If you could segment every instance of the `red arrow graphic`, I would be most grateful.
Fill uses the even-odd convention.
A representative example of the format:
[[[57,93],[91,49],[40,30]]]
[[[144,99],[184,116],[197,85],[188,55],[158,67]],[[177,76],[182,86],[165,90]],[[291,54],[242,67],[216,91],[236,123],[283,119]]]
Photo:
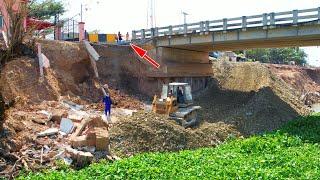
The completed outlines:
[[[143,49],[142,48],[135,45],[131,43],[130,45],[135,52],[137,54],[138,54],[139,57],[145,59],[147,61],[156,68],[159,68],[160,66],[160,64],[156,62],[156,61],[147,55],[147,51]]]

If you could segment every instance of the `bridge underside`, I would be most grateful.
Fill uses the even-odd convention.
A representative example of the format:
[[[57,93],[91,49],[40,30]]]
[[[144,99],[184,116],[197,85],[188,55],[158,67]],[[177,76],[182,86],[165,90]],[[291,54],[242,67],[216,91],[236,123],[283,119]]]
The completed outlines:
[[[169,37],[161,37],[155,40],[156,47],[167,47],[187,50],[207,52],[212,51],[219,51],[240,50],[256,48],[268,48],[285,47],[308,46],[315,46],[320,45],[320,25],[317,21],[305,24],[299,24],[298,26],[286,25],[280,25],[282,26],[263,28],[264,27],[242,29],[238,29],[223,31],[204,33],[200,34],[200,33],[191,34],[186,36],[182,35],[178,35]]]

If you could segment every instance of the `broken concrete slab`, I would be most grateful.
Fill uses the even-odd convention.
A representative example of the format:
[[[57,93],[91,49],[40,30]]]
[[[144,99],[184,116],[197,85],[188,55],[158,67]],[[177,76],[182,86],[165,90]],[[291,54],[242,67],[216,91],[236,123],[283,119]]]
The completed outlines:
[[[74,134],[73,132],[71,139],[77,136],[79,136],[88,124],[90,121],[91,120],[86,120],[86,119],[82,121],[78,127],[77,125],[77,128],[75,132]]]
[[[71,109],[68,113],[68,117],[67,118],[72,120],[79,121],[83,120],[84,119],[89,117],[90,115],[86,112],[84,111]]]
[[[66,151],[71,157],[75,162],[77,166],[82,166],[86,165],[91,162],[93,161],[94,157],[92,154],[93,153],[87,152],[79,151],[70,147],[66,147]]]
[[[61,103],[66,107],[74,110],[79,111],[79,110],[83,109],[83,105],[79,105],[70,101],[63,100]]]
[[[44,131],[37,134],[38,137],[50,136],[53,135],[58,134],[59,130],[60,129],[55,128],[51,128],[49,129],[48,129]]]
[[[74,125],[72,121],[71,120],[66,118],[62,118],[60,125],[60,131],[64,132],[64,133],[68,134],[72,133],[73,129],[74,129]]]

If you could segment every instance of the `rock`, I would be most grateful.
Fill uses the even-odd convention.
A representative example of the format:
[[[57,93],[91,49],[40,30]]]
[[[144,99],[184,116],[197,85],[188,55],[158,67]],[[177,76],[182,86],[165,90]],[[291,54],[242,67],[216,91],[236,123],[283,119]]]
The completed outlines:
[[[87,152],[79,151],[70,147],[68,147],[67,146],[66,151],[71,157],[77,166],[81,167],[86,165],[90,163],[90,161],[91,163],[94,157],[92,154],[93,153]]]
[[[58,134],[59,130],[60,129],[55,128],[51,128],[49,129],[48,129],[42,132],[38,133],[38,137],[50,136],[53,135]]]
[[[96,134],[94,133],[88,133],[87,135],[79,136],[72,138],[71,143],[72,147],[75,148],[89,146],[96,146]]]
[[[52,114],[46,111],[43,110],[38,112],[32,117],[32,121],[39,124],[46,124],[51,120],[52,116]]]
[[[108,128],[109,126],[108,122],[103,120],[101,117],[95,117],[90,120],[89,127],[103,127]]]
[[[79,105],[75,103],[68,101],[64,100],[63,102],[62,100],[62,104],[67,107],[73,110],[79,111],[79,110],[83,109],[83,106],[81,105]]]
[[[66,165],[71,165],[73,161],[71,158],[65,157],[64,156],[63,160]]]
[[[66,118],[62,118],[60,125],[60,131],[64,132],[64,133],[68,134],[72,133],[73,129],[74,129],[74,125],[72,121],[71,120]]]
[[[109,140],[110,142],[109,138],[108,131],[106,128],[94,128],[94,130],[96,137],[96,150],[99,151],[109,151]]]
[[[53,109],[51,121],[56,122],[60,124],[61,121],[63,117],[67,117],[68,115],[66,111],[64,110],[55,109],[54,111]]]

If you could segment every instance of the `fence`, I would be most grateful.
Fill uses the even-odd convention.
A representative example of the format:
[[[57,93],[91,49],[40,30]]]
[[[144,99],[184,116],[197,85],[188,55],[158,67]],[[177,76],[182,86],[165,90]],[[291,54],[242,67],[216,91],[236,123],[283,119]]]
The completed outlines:
[[[190,33],[202,33],[214,31],[225,31],[235,29],[244,29],[251,27],[262,27],[266,28],[269,26],[271,29],[277,25],[286,24],[291,24],[298,27],[298,23],[313,21],[318,21],[320,24],[320,7],[318,8],[300,10],[296,10],[283,12],[274,13],[266,13],[258,15],[250,16],[245,16],[234,18],[226,18],[218,20],[208,21],[203,21],[195,23],[176,25],[173,26],[159,27],[148,29],[137,30],[132,31],[132,39],[146,39],[155,37],[177,35],[186,35]]]
[[[70,20],[65,21],[62,28],[62,39],[68,41],[78,41],[79,39],[79,22],[75,21],[76,20],[72,20],[68,19]]]

